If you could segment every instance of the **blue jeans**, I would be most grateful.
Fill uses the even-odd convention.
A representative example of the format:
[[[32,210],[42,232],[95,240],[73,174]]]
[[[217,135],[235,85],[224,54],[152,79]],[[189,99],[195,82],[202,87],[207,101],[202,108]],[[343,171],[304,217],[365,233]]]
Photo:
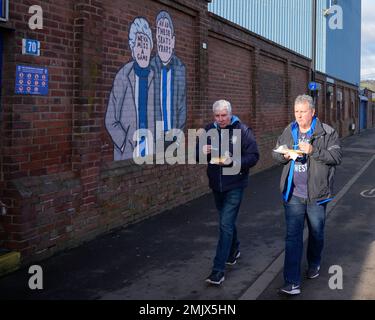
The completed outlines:
[[[234,254],[239,247],[240,242],[238,241],[237,234],[236,221],[243,195],[244,188],[239,188],[224,192],[219,192],[213,191],[216,206],[219,212],[220,221],[219,238],[216,251],[216,255],[214,261],[213,271],[225,272],[225,264],[229,257]]]
[[[284,273],[284,279],[286,284],[292,284],[299,285],[301,281],[301,263],[303,252],[303,234],[305,218],[306,218],[309,232],[307,254],[307,260],[309,268],[315,268],[321,265],[321,255],[324,243],[324,230],[326,214],[326,204],[319,205],[316,203],[308,203],[306,199],[293,196],[288,203],[284,203],[286,223],[286,241],[285,250]]]

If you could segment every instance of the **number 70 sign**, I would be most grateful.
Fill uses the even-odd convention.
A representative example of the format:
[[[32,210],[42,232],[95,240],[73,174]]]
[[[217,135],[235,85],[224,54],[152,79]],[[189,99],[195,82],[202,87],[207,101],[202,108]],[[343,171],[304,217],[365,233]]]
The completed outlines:
[[[22,54],[38,56],[40,56],[40,41],[36,40],[28,39],[23,39],[22,42]]]

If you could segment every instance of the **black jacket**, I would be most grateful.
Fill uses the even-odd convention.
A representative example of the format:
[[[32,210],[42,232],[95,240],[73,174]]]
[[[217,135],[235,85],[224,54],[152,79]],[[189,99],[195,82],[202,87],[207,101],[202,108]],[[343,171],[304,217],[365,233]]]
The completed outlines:
[[[233,144],[235,144],[237,139],[233,135],[233,130],[237,129],[241,130],[241,155],[237,160],[234,153],[233,161],[241,165],[240,173],[233,175],[226,175],[222,173],[225,167],[209,163],[211,160],[211,155],[208,155],[207,160],[208,164],[207,173],[209,180],[209,187],[214,190],[220,192],[224,192],[238,188],[245,188],[248,184],[249,169],[254,166],[255,166],[259,159],[259,154],[256,141],[251,129],[240,122],[239,118],[233,115],[231,124],[224,129],[229,129],[229,150],[223,150],[225,151],[229,151],[230,155],[233,155]],[[221,149],[221,129],[214,122],[205,127],[206,132],[212,129],[218,130],[219,141],[215,142],[208,138],[208,144],[219,147],[219,154],[224,155]],[[199,146],[197,143],[197,156],[202,155],[203,151],[199,150]]]

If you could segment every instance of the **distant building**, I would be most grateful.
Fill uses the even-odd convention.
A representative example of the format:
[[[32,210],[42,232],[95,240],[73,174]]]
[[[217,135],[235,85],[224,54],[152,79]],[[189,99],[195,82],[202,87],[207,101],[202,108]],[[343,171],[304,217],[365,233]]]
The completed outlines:
[[[253,0],[212,0],[208,10],[251,31],[307,57],[312,59],[312,1],[316,1],[317,9],[317,31],[316,70],[349,83],[358,86],[360,85],[361,28],[361,0]],[[330,23],[339,27],[342,21],[342,29],[331,29]],[[340,12],[335,11],[336,6],[342,9],[343,16],[341,21]]]

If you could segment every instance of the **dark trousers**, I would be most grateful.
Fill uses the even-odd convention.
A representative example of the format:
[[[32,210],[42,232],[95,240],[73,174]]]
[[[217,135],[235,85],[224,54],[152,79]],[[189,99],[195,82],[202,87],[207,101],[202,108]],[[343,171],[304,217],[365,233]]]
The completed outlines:
[[[236,221],[243,195],[244,188],[238,188],[225,192],[213,192],[215,200],[215,203],[219,213],[219,238],[216,251],[216,257],[215,255],[213,270],[223,272],[225,271],[225,264],[229,257],[234,254],[239,247],[239,243],[237,235]]]
[[[284,273],[284,277],[285,283],[299,285],[301,281],[301,262],[303,254],[303,234],[305,219],[307,220],[309,235],[308,239],[307,258],[309,268],[314,268],[320,266],[322,253],[324,242],[324,230],[326,215],[326,204],[319,205],[316,203],[307,203],[308,200],[293,196],[288,203],[284,203],[286,224],[286,237],[285,250]]]

